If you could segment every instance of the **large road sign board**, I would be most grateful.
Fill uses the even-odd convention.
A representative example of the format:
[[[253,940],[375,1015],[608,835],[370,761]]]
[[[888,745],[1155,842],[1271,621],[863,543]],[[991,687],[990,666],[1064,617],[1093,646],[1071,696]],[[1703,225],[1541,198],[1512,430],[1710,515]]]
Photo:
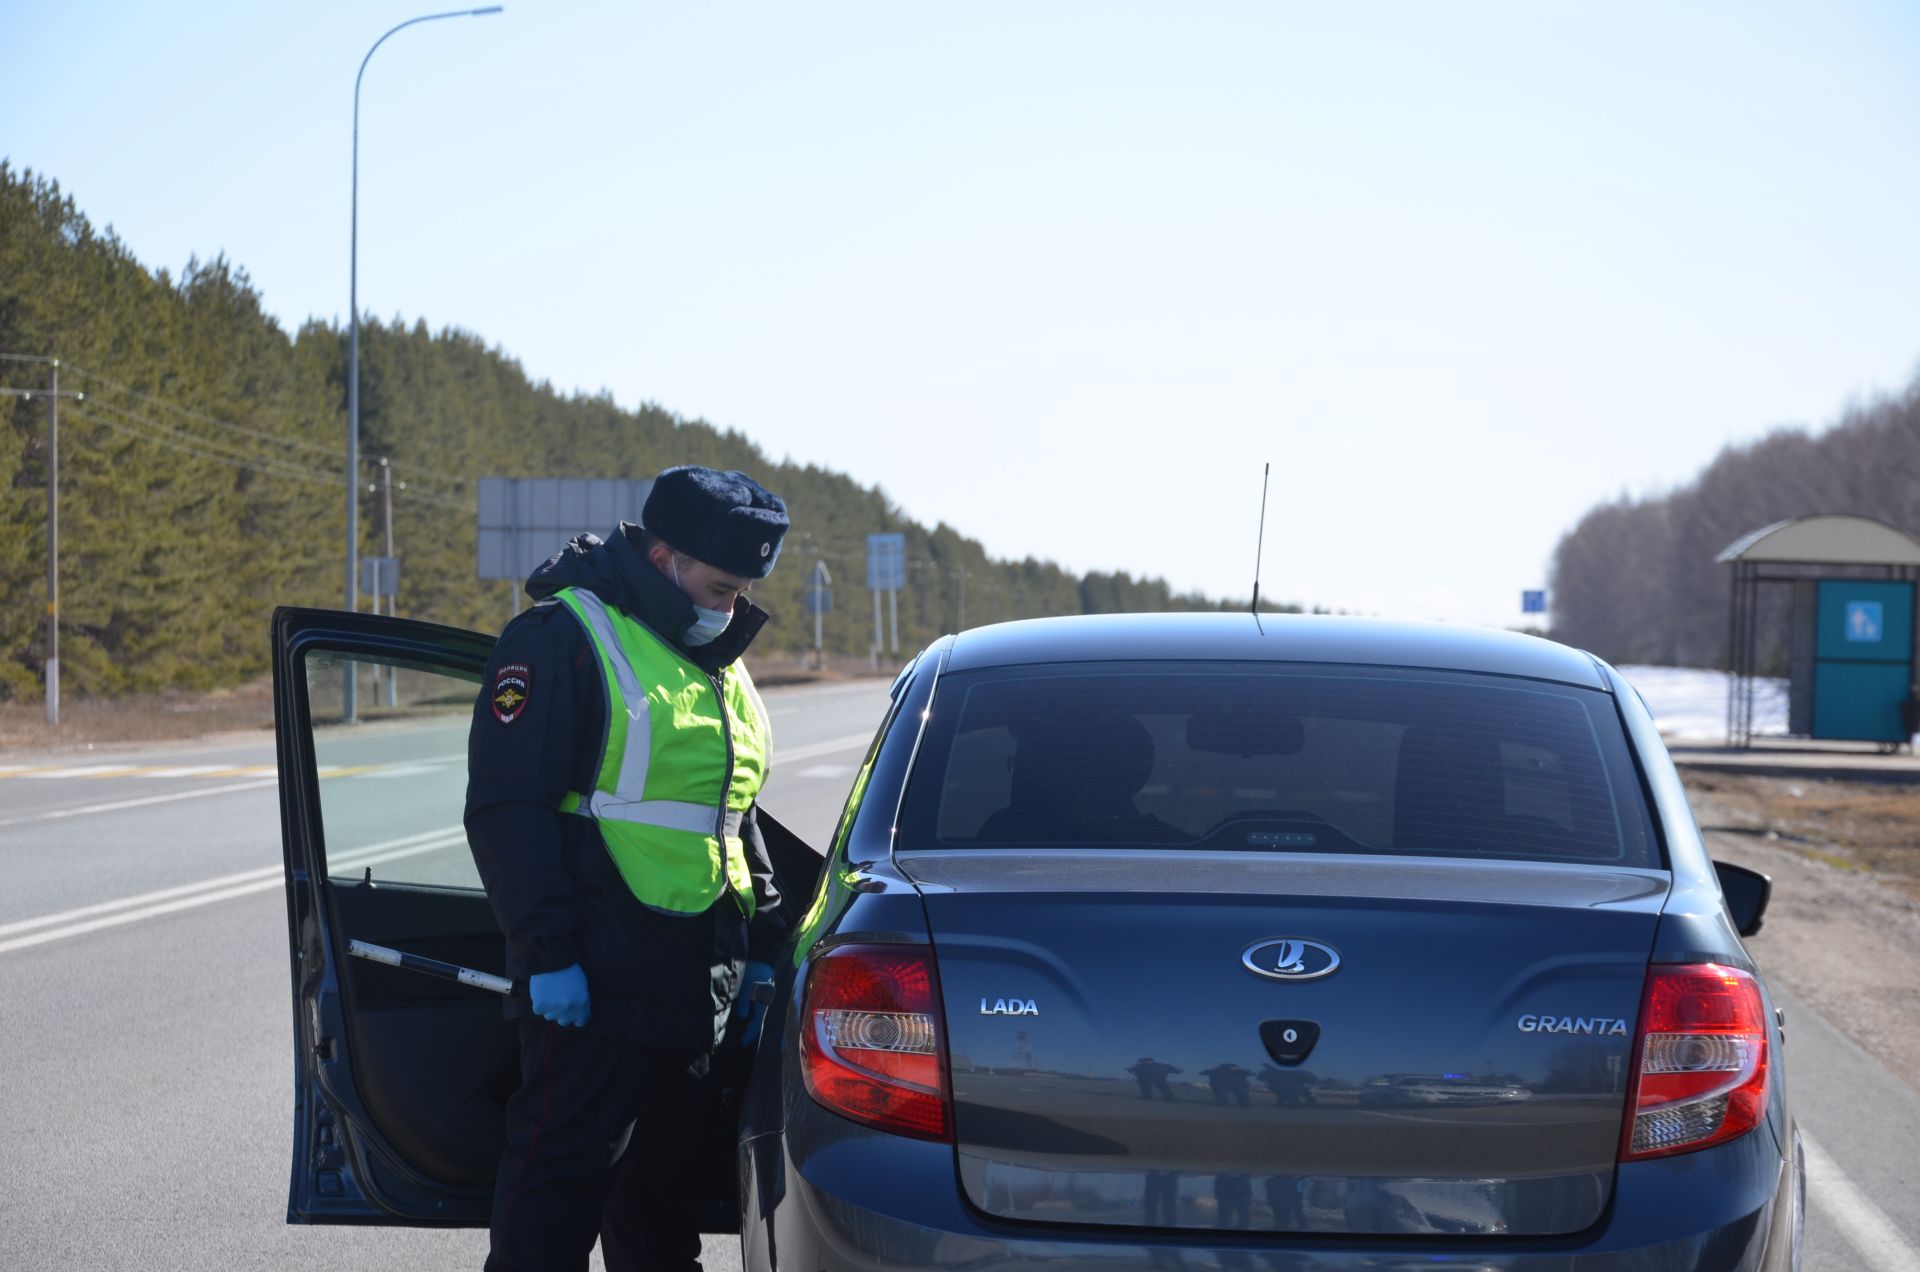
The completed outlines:
[[[867,535],[867,586],[870,591],[898,591],[905,587],[905,564],[904,533],[886,533]]]
[[[487,478],[479,480],[477,516],[478,578],[522,580],[580,533],[590,532],[605,538],[623,521],[638,523],[652,480],[561,478]]]

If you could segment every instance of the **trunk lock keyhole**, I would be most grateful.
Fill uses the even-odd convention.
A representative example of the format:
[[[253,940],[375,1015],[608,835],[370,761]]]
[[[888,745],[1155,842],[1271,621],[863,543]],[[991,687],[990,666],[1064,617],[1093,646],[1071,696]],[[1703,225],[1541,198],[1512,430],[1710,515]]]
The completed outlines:
[[[1319,1038],[1320,1028],[1317,1023],[1303,1020],[1268,1020],[1260,1025],[1262,1040],[1269,1054],[1277,1065],[1291,1067],[1302,1063],[1312,1051]]]

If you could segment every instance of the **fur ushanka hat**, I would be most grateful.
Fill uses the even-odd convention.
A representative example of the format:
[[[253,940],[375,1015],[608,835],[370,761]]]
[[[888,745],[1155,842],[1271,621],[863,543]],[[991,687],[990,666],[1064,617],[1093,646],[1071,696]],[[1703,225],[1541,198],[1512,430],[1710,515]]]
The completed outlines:
[[[765,578],[773,568],[790,525],[784,501],[744,473],[690,465],[666,469],[656,479],[641,511],[644,528],[678,550],[730,574],[753,579]]]

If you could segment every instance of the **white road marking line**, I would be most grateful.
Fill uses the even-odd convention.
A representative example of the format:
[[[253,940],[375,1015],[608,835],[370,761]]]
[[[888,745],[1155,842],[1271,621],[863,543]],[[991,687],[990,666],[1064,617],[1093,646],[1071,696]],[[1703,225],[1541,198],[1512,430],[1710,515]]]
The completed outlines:
[[[153,768],[137,770],[137,775],[143,778],[176,778],[196,776],[210,773],[226,771],[230,766],[224,765],[196,765]]]
[[[44,768],[25,771],[22,776],[38,779],[51,779],[93,777],[109,774],[125,773],[133,770],[136,766],[128,765],[108,765]]]
[[[841,778],[852,774],[855,770],[854,766],[834,764],[832,765],[817,765],[799,771],[793,775],[803,779],[828,779]]]
[[[31,947],[258,892],[282,884],[283,866],[256,869],[0,926],[0,954]],[[464,844],[464,828],[451,826],[337,854],[328,861],[329,869],[367,866]],[[0,826],[111,811],[233,791],[250,790],[276,785],[278,778],[47,812],[9,821],[0,821]],[[791,748],[777,753],[779,760],[794,762],[862,747],[870,741],[870,735],[862,733]],[[464,757],[442,755],[408,769],[392,770],[396,775]],[[362,770],[322,769],[321,774]]]
[[[144,906],[193,893],[216,890],[268,878],[277,879],[284,877],[284,865],[280,864],[207,879],[0,925],[0,937],[7,937],[37,928],[66,923],[113,911]],[[339,853],[330,863],[330,867],[353,867],[388,851],[410,847],[423,841],[436,840],[464,834],[462,826],[442,827]]]
[[[283,886],[283,867],[270,867],[205,881],[12,924],[0,929],[0,934],[16,932],[84,915],[95,917],[0,941],[2,954]],[[466,844],[463,828],[451,827],[406,837],[344,854],[329,862],[330,868],[369,866]]]
[[[872,739],[872,731],[826,741],[788,748],[776,748],[773,756],[775,765],[798,762],[838,752],[866,746]]]
[[[223,786],[218,786],[64,809],[58,809],[0,821],[1,827],[101,813],[232,792],[255,790],[277,785],[277,777]]]
[[[265,879],[212,893],[201,893],[138,910],[116,914],[6,940],[0,942],[0,954],[7,953],[202,905],[246,895],[275,886],[280,882],[274,879]]]
[[[1862,1266],[1877,1272],[1920,1272],[1920,1257],[1884,1213],[1854,1186],[1842,1170],[1802,1128],[1801,1137],[1805,1156],[1809,1199],[1836,1221],[1843,1237],[1862,1258]]]
[[[283,872],[283,867],[268,867],[214,878],[60,912],[0,925],[0,938],[9,937],[21,932],[72,922],[102,914],[184,896],[280,876]]]

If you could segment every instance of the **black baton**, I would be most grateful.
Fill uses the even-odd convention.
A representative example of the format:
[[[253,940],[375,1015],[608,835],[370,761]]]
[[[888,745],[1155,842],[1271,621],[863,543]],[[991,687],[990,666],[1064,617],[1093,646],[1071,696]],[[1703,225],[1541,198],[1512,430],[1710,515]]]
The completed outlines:
[[[513,982],[507,978],[454,964],[352,939],[348,944],[348,952],[351,956],[447,979],[502,995],[512,992]]]

